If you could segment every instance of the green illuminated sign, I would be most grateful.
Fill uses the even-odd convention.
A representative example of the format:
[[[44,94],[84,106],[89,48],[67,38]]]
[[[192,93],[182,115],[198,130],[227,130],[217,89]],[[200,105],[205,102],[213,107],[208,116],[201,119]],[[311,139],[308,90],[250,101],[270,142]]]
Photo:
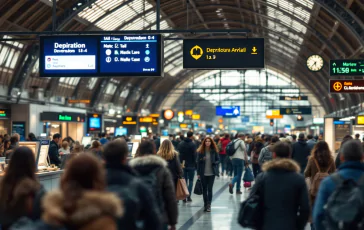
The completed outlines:
[[[0,117],[5,117],[8,116],[4,113],[0,113]]]
[[[336,76],[338,75],[347,76],[364,75],[364,60],[331,60],[330,63],[330,76]]]
[[[72,121],[72,117],[67,115],[63,115],[59,114],[58,119],[60,121]]]

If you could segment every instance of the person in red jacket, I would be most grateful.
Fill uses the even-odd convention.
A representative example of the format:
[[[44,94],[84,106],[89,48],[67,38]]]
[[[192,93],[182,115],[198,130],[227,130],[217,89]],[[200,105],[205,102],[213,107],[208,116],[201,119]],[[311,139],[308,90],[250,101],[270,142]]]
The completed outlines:
[[[230,135],[227,133],[226,133],[223,138],[220,139],[219,148],[220,146],[220,151],[219,153],[221,165],[221,176],[225,175],[224,174],[225,168],[226,150],[226,146],[230,143]]]

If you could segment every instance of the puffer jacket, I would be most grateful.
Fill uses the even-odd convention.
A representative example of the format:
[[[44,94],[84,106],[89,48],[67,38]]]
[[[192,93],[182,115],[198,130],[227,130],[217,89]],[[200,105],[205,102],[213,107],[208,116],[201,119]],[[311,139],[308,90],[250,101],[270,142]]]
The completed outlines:
[[[41,184],[37,181],[35,181],[29,178],[24,178],[14,187],[13,194],[12,202],[14,206],[13,208],[8,208],[4,209],[4,207],[0,207],[0,224],[3,230],[7,229],[13,224],[23,217],[27,217],[34,221],[40,219],[41,215],[41,201],[45,194],[45,190]],[[31,216],[26,211],[24,205],[24,199],[31,194],[35,195],[33,202],[33,206]]]
[[[119,230],[127,229],[130,230],[140,229],[136,226],[137,221],[142,221],[144,225],[143,229],[154,230],[159,230],[162,226],[162,221],[157,210],[157,207],[150,192],[146,192],[149,188],[143,184],[143,181],[139,180],[135,172],[128,166],[124,165],[120,164],[106,164],[106,168],[107,172],[106,176],[108,188],[108,191],[116,193],[123,202],[125,211],[124,215],[118,222]]]
[[[252,189],[251,194],[255,194],[259,189],[263,192],[262,196],[263,212],[262,226],[258,230],[302,230],[304,229],[308,219],[310,210],[309,208],[308,193],[304,177],[300,173],[300,167],[296,162],[290,159],[278,159],[280,158],[266,162],[262,167],[263,173],[260,173],[257,177],[256,182]]]
[[[43,222],[51,228],[53,227],[64,227],[71,226],[75,227],[79,230],[97,230],[101,229],[106,230],[117,230],[117,225],[115,219],[122,216],[124,211],[121,200],[116,195],[112,193],[102,191],[85,191],[75,204],[75,208],[71,214],[65,212],[63,205],[68,196],[59,191],[53,191],[47,194],[42,202],[42,206],[44,210],[42,217]]]
[[[159,186],[159,191],[161,191],[164,204],[164,213],[162,214],[164,221],[164,223],[173,226],[177,224],[178,216],[178,209],[176,199],[175,187],[172,178],[171,174],[169,170],[167,161],[157,155],[145,155],[147,156],[142,156],[132,159],[128,164],[134,169],[135,169],[138,174],[143,175],[148,175],[153,171],[157,170],[157,178]]]

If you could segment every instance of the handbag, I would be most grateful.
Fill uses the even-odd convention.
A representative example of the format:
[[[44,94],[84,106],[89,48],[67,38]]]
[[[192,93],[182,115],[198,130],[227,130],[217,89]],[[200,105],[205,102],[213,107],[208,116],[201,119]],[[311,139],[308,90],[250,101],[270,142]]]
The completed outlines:
[[[179,178],[177,182],[176,191],[176,199],[179,200],[183,200],[185,199],[190,195],[188,190],[187,187],[186,182],[184,178]]]
[[[264,175],[262,175],[262,178],[258,185],[257,183],[255,186],[259,186],[255,192],[250,194],[250,195],[241,205],[238,216],[238,222],[242,227],[247,228],[258,229],[260,228],[262,223],[264,223],[263,216],[263,201],[262,201],[264,186],[263,188],[264,179]]]
[[[201,181],[199,178],[196,182],[194,190],[194,194],[198,195],[202,195],[203,194],[203,190]]]
[[[254,176],[250,168],[251,167],[246,167],[245,172],[243,177],[243,181],[246,182],[250,182],[254,181]]]

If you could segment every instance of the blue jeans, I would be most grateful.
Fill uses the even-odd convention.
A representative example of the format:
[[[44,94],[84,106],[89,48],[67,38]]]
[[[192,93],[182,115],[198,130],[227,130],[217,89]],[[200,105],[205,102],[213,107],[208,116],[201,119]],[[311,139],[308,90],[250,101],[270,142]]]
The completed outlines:
[[[240,159],[234,159],[236,158],[232,159],[232,163],[234,171],[234,178],[232,180],[232,185],[234,186],[236,182],[237,184],[236,191],[240,191],[241,185],[242,175],[244,167],[244,160]]]
[[[226,161],[225,163],[226,154],[219,154],[220,158],[221,168],[221,173],[223,174],[225,171],[225,167]]]
[[[184,177],[186,182],[186,186],[187,185],[190,196],[191,196],[193,187],[193,183],[195,174],[195,169],[193,168],[185,168],[183,169],[184,171]]]

